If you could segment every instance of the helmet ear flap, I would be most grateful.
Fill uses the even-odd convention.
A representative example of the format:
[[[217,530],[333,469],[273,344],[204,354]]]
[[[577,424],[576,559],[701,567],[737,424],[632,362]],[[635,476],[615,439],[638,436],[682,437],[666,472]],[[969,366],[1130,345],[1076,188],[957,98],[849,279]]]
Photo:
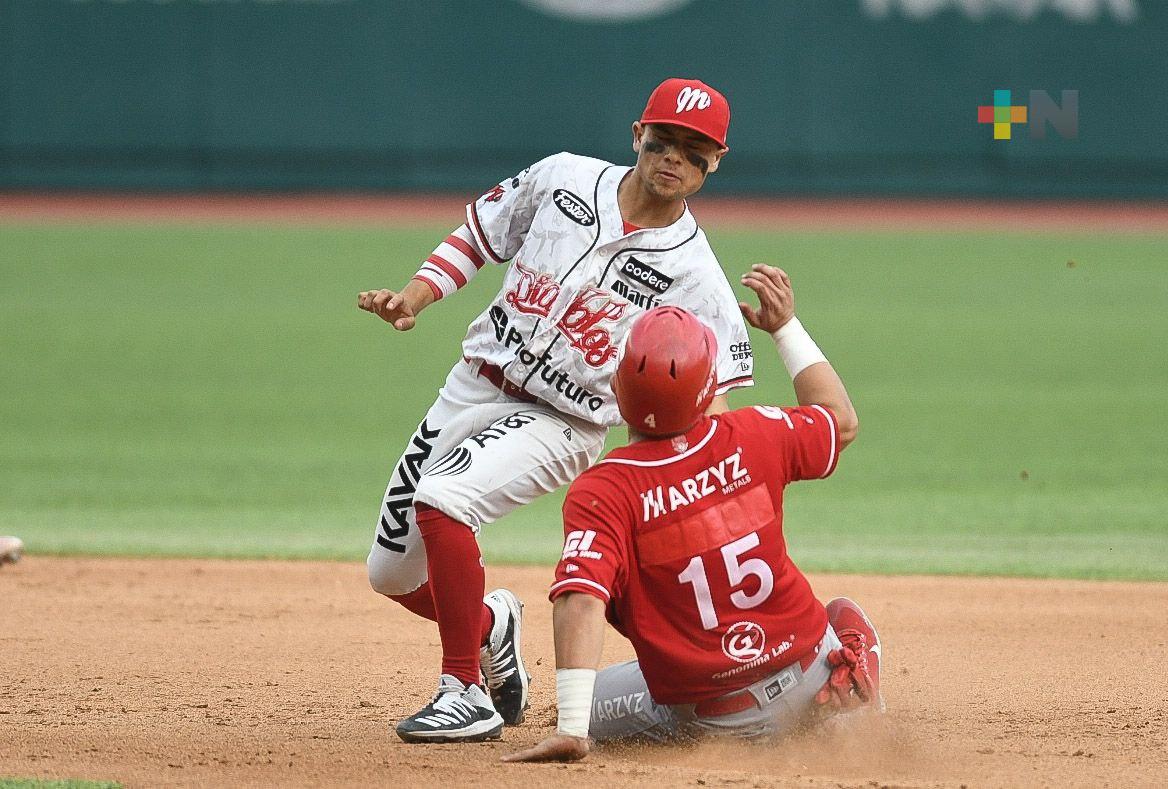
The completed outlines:
[[[716,336],[713,331],[709,326],[703,324],[703,331],[712,367],[716,367],[716,362],[718,355],[718,344]]]
[[[709,375],[707,387],[709,391],[704,401],[700,406],[703,413],[707,410],[715,395],[717,376],[718,342],[716,336],[713,331],[709,326],[703,324],[705,342],[709,357]]]

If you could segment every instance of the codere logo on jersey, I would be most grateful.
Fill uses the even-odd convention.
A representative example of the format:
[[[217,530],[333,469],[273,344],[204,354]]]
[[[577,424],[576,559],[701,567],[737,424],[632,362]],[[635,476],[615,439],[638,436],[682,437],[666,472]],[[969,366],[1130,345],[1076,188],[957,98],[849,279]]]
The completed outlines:
[[[651,266],[631,255],[622,265],[620,269],[621,273],[633,280],[644,285],[659,294],[664,294],[675,281],[671,278],[661,273]]]

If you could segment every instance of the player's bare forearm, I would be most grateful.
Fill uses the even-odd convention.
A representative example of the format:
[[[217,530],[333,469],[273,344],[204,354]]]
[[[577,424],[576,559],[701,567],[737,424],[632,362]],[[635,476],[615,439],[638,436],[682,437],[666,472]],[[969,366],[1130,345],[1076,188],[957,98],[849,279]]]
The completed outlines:
[[[358,297],[358,308],[373,313],[400,331],[405,331],[414,327],[417,315],[435,300],[434,293],[428,285],[416,279],[412,279],[398,292],[385,289],[361,292]]]
[[[420,312],[431,304],[436,300],[433,292],[431,288],[423,282],[417,279],[410,279],[402,289],[402,293],[413,308],[416,314]]]
[[[599,599],[589,594],[577,593],[568,593],[556,598],[553,608],[553,621],[556,661],[557,668],[576,668],[595,669],[599,666],[603,645],[605,623],[605,604]]]
[[[742,279],[742,283],[755,292],[760,300],[757,309],[744,302],[739,305],[744,317],[750,325],[769,333],[781,343],[780,337],[795,328],[809,348],[794,348],[790,353],[795,356],[802,354],[813,354],[805,361],[819,360],[804,367],[794,375],[793,384],[799,405],[819,405],[830,410],[836,417],[841,449],[853,441],[858,431],[858,418],[849,396],[839,376],[795,319],[795,302],[790,278],[782,269],[757,263]],[[794,370],[786,358],[783,359],[789,370]],[[786,353],[780,343],[779,350],[781,355]]]
[[[850,398],[842,381],[830,363],[825,361],[808,366],[792,380],[797,400],[800,405],[819,405],[830,410],[836,417],[841,450],[855,439],[858,429],[858,419]]]
[[[553,608],[553,622],[557,670],[568,669],[589,669],[594,671],[599,665],[602,650],[605,624],[605,604],[595,596],[579,593],[568,593],[556,598]],[[587,736],[574,736],[558,731],[532,747],[503,757],[503,762],[521,762],[576,761],[585,757],[590,752],[591,742]],[[561,705],[560,725],[564,724],[564,709]],[[563,693],[566,686],[561,686],[558,692]],[[564,702],[562,695],[558,701]]]

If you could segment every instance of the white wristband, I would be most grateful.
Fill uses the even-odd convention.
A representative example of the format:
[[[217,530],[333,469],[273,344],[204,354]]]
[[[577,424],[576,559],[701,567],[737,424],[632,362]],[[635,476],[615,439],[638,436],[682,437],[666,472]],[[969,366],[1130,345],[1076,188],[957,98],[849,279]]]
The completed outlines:
[[[588,735],[595,678],[597,671],[590,669],[558,669],[556,675],[558,714],[558,734],[584,738]]]
[[[792,379],[809,366],[820,362],[827,361],[826,357],[802,325],[797,317],[792,317],[789,321],[772,334],[779,353],[789,374]]]

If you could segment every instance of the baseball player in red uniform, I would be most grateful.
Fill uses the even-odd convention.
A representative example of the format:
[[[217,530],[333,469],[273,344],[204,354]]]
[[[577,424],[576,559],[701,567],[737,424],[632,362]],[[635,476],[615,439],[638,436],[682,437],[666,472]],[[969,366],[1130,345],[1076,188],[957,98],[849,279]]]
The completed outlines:
[[[367,565],[371,587],[417,614],[438,621],[443,654],[438,693],[422,710],[397,724],[398,735],[410,742],[449,742],[497,738],[504,725],[522,721],[529,681],[521,655],[521,604],[511,592],[497,589],[484,597],[484,571],[475,535],[479,529],[541,495],[568,484],[599,457],[608,427],[623,423],[610,388],[619,347],[637,315],[664,303],[685,307],[711,327],[719,345],[711,408],[725,410],[723,393],[752,382],[752,358],[745,325],[728,281],[684,199],[698,190],[725,155],[730,107],[719,92],[697,80],[668,79],[654,90],[631,135],[637,162],[633,168],[567,153],[553,155],[502,182],[467,206],[466,222],[445,238],[403,290],[361,292],[357,303],[401,331],[411,329],[423,308],[463,287],[485,263],[509,264],[501,291],[468,329],[461,356],[405,450],[388,484]]]
[[[787,553],[782,530],[783,490],[790,482],[828,477],[857,431],[857,417],[841,380],[796,318],[789,278],[778,268],[758,266],[742,280],[759,295],[760,309],[740,305],[750,324],[772,334],[794,384],[799,407],[751,407],[709,416],[704,414],[713,386],[717,339],[693,314],[674,307],[661,307],[643,315],[632,329],[612,384],[621,410],[630,427],[631,444],[613,451],[573,482],[564,505],[565,546],[553,586],[559,732],[528,750],[506,757],[511,761],[574,760],[587,754],[590,740],[643,739],[665,741],[719,734],[753,738],[787,731],[819,712],[869,705],[882,710],[879,688],[880,641],[862,609],[844,597],[822,605]],[[633,644],[638,659],[598,671],[606,619]]]

